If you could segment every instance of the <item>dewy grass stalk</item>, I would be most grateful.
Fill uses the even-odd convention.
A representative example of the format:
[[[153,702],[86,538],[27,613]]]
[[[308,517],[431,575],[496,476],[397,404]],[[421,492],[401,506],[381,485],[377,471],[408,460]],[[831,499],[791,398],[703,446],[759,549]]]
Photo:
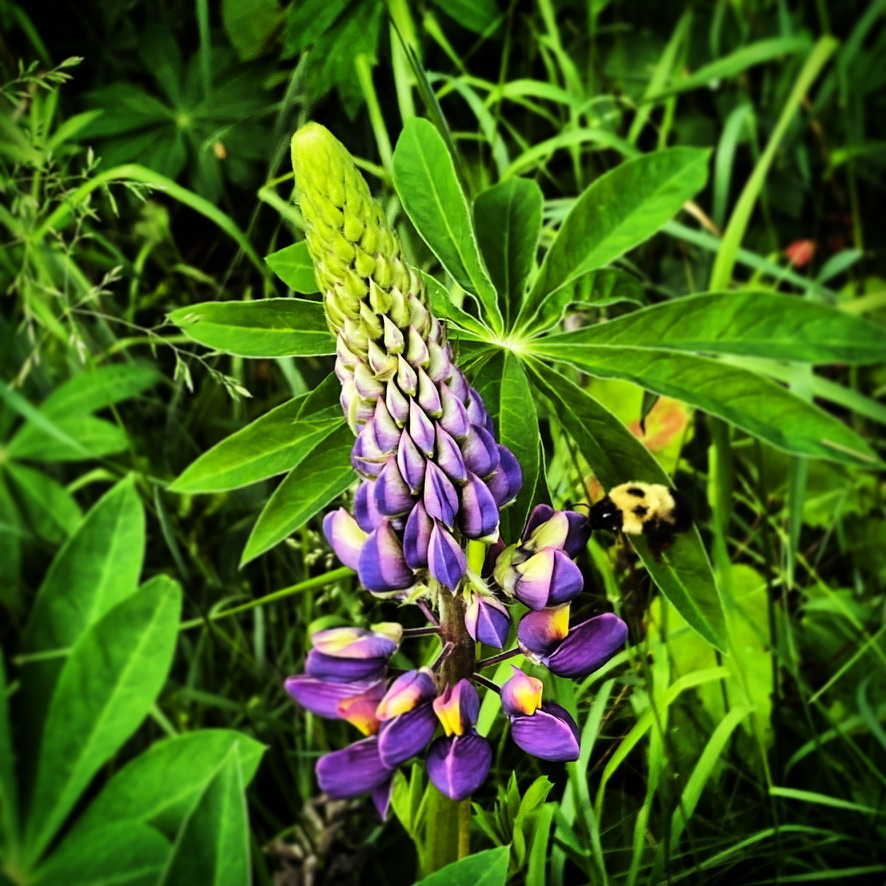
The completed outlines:
[[[342,508],[326,516],[323,530],[341,562],[355,569],[363,586],[377,597],[421,605],[443,645],[435,662],[390,678],[389,661],[405,636],[398,623],[315,632],[304,674],[288,679],[287,689],[299,703],[321,716],[347,719],[366,736],[360,741],[322,757],[316,768],[321,788],[336,799],[371,792],[380,814],[386,814],[395,769],[427,747],[428,777],[446,799],[434,800],[436,845],[430,853],[435,868],[468,851],[469,814],[460,804],[484,783],[493,759],[489,742],[475,730],[481,703],[475,686],[499,688],[475,673],[477,640],[502,650],[512,625],[508,603],[517,600],[529,608],[518,629],[519,645],[503,656],[521,654],[563,676],[583,677],[601,665],[625,642],[627,627],[609,612],[569,628],[569,604],[582,591],[582,577],[573,560],[586,544],[591,530],[586,516],[539,505],[532,513],[519,543],[508,547],[499,539],[499,509],[513,501],[522,486],[521,468],[511,452],[495,440],[493,423],[481,398],[454,363],[444,328],[431,312],[421,276],[403,261],[400,244],[345,148],[323,127],[310,123],[293,135],[292,154],[299,204],[307,226],[307,241],[330,327],[337,337],[336,373],[342,384],[341,406],[356,437],[351,458],[359,481],[352,514]],[[499,690],[515,743],[528,752],[548,760],[576,760],[579,754],[578,727],[563,707],[542,700],[542,682],[518,669]]]

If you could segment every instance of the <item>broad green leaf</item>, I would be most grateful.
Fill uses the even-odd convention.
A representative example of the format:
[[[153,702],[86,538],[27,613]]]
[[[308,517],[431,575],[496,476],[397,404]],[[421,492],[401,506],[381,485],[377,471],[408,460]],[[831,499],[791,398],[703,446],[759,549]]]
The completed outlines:
[[[393,154],[393,172],[394,182],[405,210],[420,234],[444,267],[461,287],[477,296],[484,310],[484,318],[493,329],[501,329],[501,317],[497,304],[495,290],[483,264],[468,203],[457,176],[452,158],[442,137],[431,123],[421,118],[408,119]]]
[[[877,457],[863,438],[829,414],[796,396],[774,382],[716,359],[658,349],[573,343],[567,335],[557,336],[557,343],[548,344],[546,340],[533,344],[533,353],[569,363],[598,377],[624,379],[659,394],[673,397],[727,421],[780,449],[797,455],[819,457],[850,464],[872,466],[878,463]]]
[[[115,773],[78,822],[67,841],[77,843],[85,832],[100,828],[113,821],[135,821],[149,824],[171,839],[178,831],[186,815],[193,807],[230,751],[236,748],[242,766],[244,785],[251,781],[265,750],[264,746],[244,735],[232,730],[207,729],[180,735],[158,742]]]
[[[626,161],[591,184],[576,201],[547,254],[520,318],[529,320],[546,296],[584,274],[608,264],[654,234],[690,199],[704,186],[707,176],[708,151],[690,148],[672,148]]]
[[[20,589],[21,585],[22,547],[22,540],[26,533],[21,516],[13,500],[12,490],[5,472],[0,471],[0,561],[3,565],[2,581],[0,579],[0,604],[11,611],[21,607]]]
[[[221,4],[221,13],[222,23],[226,34],[241,61],[249,61],[259,58],[269,47],[276,36],[284,18],[278,0],[224,0]]]
[[[687,297],[646,308],[604,323],[589,326],[565,336],[567,345],[586,344],[639,347],[647,346],[659,349],[721,353],[817,363],[836,362],[869,363],[882,361],[886,355],[886,327],[801,298],[762,291],[744,290],[719,294],[713,293]],[[565,337],[556,335],[545,339],[545,345],[555,345]]]
[[[326,423],[324,422],[342,418],[342,409],[340,401],[341,391],[341,383],[335,374],[331,372],[311,391],[301,400],[302,406],[296,418],[300,421],[312,423]]]
[[[157,886],[177,886],[181,884],[200,884],[204,886],[242,886],[250,881],[249,831],[243,781],[238,754],[233,749],[221,764],[180,829],[164,873]]]
[[[16,779],[16,756],[13,748],[7,699],[7,689],[3,656],[0,654],[0,848],[16,843],[18,832],[18,797]]]
[[[309,254],[306,241],[301,241],[266,256],[265,261],[274,272],[290,289],[303,294],[312,294],[319,291],[316,282],[313,263]]]
[[[56,420],[87,414],[132,397],[153,386],[163,377],[153,366],[134,364],[114,364],[93,369],[75,376],[54,390],[39,407],[43,414]]]
[[[125,450],[129,443],[123,429],[108,421],[88,415],[69,415],[52,422],[56,431],[50,432],[43,426],[29,422],[23,425],[10,442],[6,452],[10,458],[52,462],[61,461],[77,461],[97,458]]]
[[[80,453],[80,458],[88,458],[92,456],[86,448],[58,425],[30,403],[19,393],[6,384],[0,384],[0,398],[9,408],[13,412],[23,417],[27,422],[19,433],[25,431],[30,425],[34,425],[45,436],[53,438],[57,445],[66,447]],[[8,446],[5,454],[10,455]]]
[[[56,886],[63,883],[67,886],[154,886],[170,853],[170,844],[158,831],[140,822],[119,821],[107,825],[86,835],[75,843],[68,841],[41,866],[27,882],[36,886]]]
[[[515,502],[502,512],[502,536],[509,541],[516,541],[530,508],[533,504],[541,465],[540,458],[538,426],[534,395],[519,359],[509,351],[497,350],[472,379],[472,384],[481,395],[495,424],[497,441],[511,450],[519,462],[523,472],[523,487]]]
[[[417,882],[415,886],[505,886],[508,876],[509,846],[502,846],[492,849],[481,851],[452,863]]]
[[[196,459],[169,487],[171,491],[183,493],[210,493],[239,488],[290,470],[323,438],[328,436],[331,422],[298,421],[297,416],[303,407],[307,395],[303,395],[272,410],[250,424],[226,438]],[[344,420],[340,417],[333,423],[341,424]]]
[[[633,480],[671,485],[671,480],[648,450],[621,422],[596,400],[568,378],[550,367],[532,362],[533,382],[552,405],[554,416],[571,435],[605,489]],[[727,647],[725,619],[719,594],[711,566],[697,529],[681,534],[660,562],[650,555],[643,539],[631,539],[655,583],[694,629],[711,644],[724,651]]]
[[[32,861],[40,856],[100,767],[114,755],[138,727],[151,708],[166,679],[174,651],[181,608],[181,592],[176,582],[159,575],[110,611],[79,638],[64,665],[52,697],[40,745],[26,838],[27,855]]]
[[[350,452],[354,442],[353,432],[345,425],[334,426],[290,472],[273,494],[260,515],[247,542],[241,561],[243,565],[271,548],[298,529],[346,489],[357,478],[350,461]]]
[[[326,355],[335,353],[335,342],[328,328],[322,303],[292,298],[238,302],[207,302],[175,310],[169,316],[169,321],[179,326],[189,338],[216,350],[240,356],[255,358]]]
[[[20,464],[9,462],[6,469],[14,482],[22,508],[34,532],[43,539],[53,544],[62,544],[80,522],[82,515],[78,504],[68,491],[56,481],[42,472]]]
[[[479,195],[474,202],[474,212],[479,247],[499,296],[505,318],[512,320],[518,315],[528,277],[534,265],[541,230],[543,195],[537,183],[531,179],[511,178],[493,186]]]
[[[449,16],[460,25],[478,34],[484,33],[499,17],[501,13],[496,0],[433,0],[434,4],[445,14]]]
[[[30,652],[67,648],[73,645],[84,632],[121,601],[135,592],[143,561],[145,542],[145,517],[133,477],[128,477],[107,492],[90,510],[68,542],[55,557],[39,589],[26,632],[25,649]]]

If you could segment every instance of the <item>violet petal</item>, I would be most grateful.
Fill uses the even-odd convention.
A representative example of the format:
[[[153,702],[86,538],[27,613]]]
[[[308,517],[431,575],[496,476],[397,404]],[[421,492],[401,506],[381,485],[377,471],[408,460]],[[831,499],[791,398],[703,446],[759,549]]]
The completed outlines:
[[[379,754],[384,765],[393,768],[421,752],[431,740],[437,727],[438,723],[431,701],[427,701],[414,709],[383,722],[379,734]]]
[[[464,735],[438,738],[430,747],[427,759],[427,769],[430,779],[441,793],[453,800],[464,800],[480,787],[487,777],[492,761],[492,751],[488,741],[473,731]]]
[[[320,758],[316,766],[316,773],[321,788],[331,799],[347,799],[369,791],[381,785],[391,777],[391,770],[383,765],[379,756],[377,736],[371,736],[340,750],[334,751]]]
[[[628,632],[626,623],[613,613],[604,613],[571,628],[568,635],[547,658],[542,659],[543,663],[554,673],[560,676],[575,678],[582,678],[594,672],[615,654],[625,642]]]
[[[459,513],[459,522],[463,533],[467,538],[474,539],[494,540],[498,537],[499,511],[492,494],[486,485],[477,475],[469,473],[467,482],[461,490],[461,507]]]
[[[358,573],[362,584],[371,592],[382,593],[411,587],[415,580],[414,574],[405,562],[400,541],[394,530],[387,521],[383,521],[369,535],[362,549],[358,565]]]
[[[580,752],[579,731],[575,721],[565,709],[553,703],[546,703],[532,715],[519,715],[511,719],[512,738],[519,747],[528,753],[545,760],[559,762],[569,762],[578,760]]]
[[[447,529],[438,522],[435,522],[430,536],[428,554],[428,567],[430,575],[448,589],[454,591],[467,569],[467,562],[464,552]]]

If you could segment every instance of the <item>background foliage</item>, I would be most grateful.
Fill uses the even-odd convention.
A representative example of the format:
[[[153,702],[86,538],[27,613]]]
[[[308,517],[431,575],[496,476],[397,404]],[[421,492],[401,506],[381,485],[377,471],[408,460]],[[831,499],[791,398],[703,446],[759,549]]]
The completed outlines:
[[[506,394],[539,413],[542,443],[523,448],[555,505],[591,498],[619,441],[602,436],[589,395],[624,422],[692,499],[723,598],[724,656],[692,630],[627,551],[594,538],[583,567],[598,600],[608,598],[631,624],[634,645],[582,685],[554,687],[584,727],[583,758],[568,766],[516,764],[491,707],[480,721],[496,748],[495,774],[476,800],[475,858],[481,870],[508,869],[526,883],[803,882],[819,879],[882,880],[886,754],[883,622],[886,569],[882,474],[846,452],[857,444],[881,458],[886,376],[875,338],[866,344],[832,324],[809,331],[821,305],[881,324],[886,318],[886,267],[880,234],[886,113],[884,3],[700,2],[666,6],[539,0],[535,3],[226,0],[214,5],[88,2],[42,11],[0,2],[0,184],[2,188],[0,474],[0,877],[14,883],[105,882],[244,882],[250,868],[257,883],[411,882],[424,828],[417,770],[397,786],[397,824],[382,826],[366,803],[331,803],[316,792],[315,757],[348,741],[347,727],[296,713],[281,683],[301,666],[310,629],[379,619],[383,612],[332,559],[313,515],[348,484],[318,470],[350,445],[338,421],[322,324],[299,330],[299,344],[243,335],[240,304],[312,292],[298,253],[277,251],[301,240],[299,212],[289,202],[287,140],[302,121],[320,120],[347,144],[402,232],[413,261],[441,283],[436,304],[460,327],[459,351],[507,428]],[[472,196],[480,250],[500,291],[531,271],[532,237],[495,262],[497,219],[513,212],[515,231],[537,230],[546,249],[564,218],[587,231],[580,193],[638,199],[635,211],[661,233],[589,255],[554,254],[537,280],[565,295],[539,312],[507,299],[495,305],[469,255],[434,250],[428,208],[407,199],[416,152],[451,148],[422,134],[416,115],[446,121],[456,150],[450,185]],[[689,383],[696,351],[721,354],[721,370],[772,379],[843,424],[842,448],[817,449],[774,385],[755,407],[767,417],[766,431],[719,412]],[[680,213],[666,207],[654,226],[630,169],[672,166],[691,178],[691,148],[711,151]],[[526,332],[537,352],[527,377],[503,353],[484,350],[478,317]],[[752,347],[740,324],[754,292],[790,294],[796,305]],[[624,363],[603,360],[612,345],[650,352],[641,380],[663,397],[652,410]],[[447,300],[451,279],[477,293],[485,311]],[[211,337],[186,323],[206,303],[215,303]],[[281,475],[295,468],[289,487],[313,478],[298,510]],[[580,353],[581,374],[544,361]],[[733,346],[718,333],[726,311],[735,311]],[[697,292],[731,292],[712,308]],[[658,306],[638,324],[630,313],[641,305]],[[596,445],[601,455],[590,465],[578,453]]]

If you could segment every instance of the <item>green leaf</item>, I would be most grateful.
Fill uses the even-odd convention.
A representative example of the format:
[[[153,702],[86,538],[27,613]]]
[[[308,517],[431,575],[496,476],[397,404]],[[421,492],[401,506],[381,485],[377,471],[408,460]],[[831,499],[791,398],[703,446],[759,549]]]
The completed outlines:
[[[134,396],[156,384],[162,377],[155,367],[136,364],[114,364],[93,369],[75,376],[54,390],[40,406],[40,412],[56,420],[91,413]]]
[[[599,308],[622,302],[633,302],[641,306],[645,303],[641,282],[629,273],[611,267],[596,270],[577,278],[570,284],[562,287],[545,299],[537,315],[537,321],[532,325],[536,331],[542,331],[560,323],[567,309],[572,306]]]
[[[196,459],[168,488],[172,491],[182,493],[210,493],[239,488],[288,471],[300,462],[320,440],[328,436],[331,424],[340,425],[343,421],[340,416],[330,422],[297,421],[297,416],[303,407],[307,395],[303,395],[277,407],[250,424],[226,438]]]
[[[18,832],[18,799],[15,762],[16,758],[12,742],[7,697],[4,657],[0,654],[0,848],[16,844]]]
[[[312,294],[318,292],[313,263],[309,254],[306,241],[301,241],[266,256],[265,261],[274,272],[290,289],[303,294]]]
[[[445,14],[462,26],[478,34],[482,34],[497,20],[501,13],[496,0],[433,0],[436,6]]]
[[[431,123],[421,118],[408,119],[393,154],[393,174],[395,186],[406,211],[419,233],[447,271],[463,289],[477,296],[484,310],[484,318],[493,329],[501,330],[502,326],[495,290],[483,264],[468,203],[457,176],[452,158],[441,135]]]
[[[125,450],[128,445],[128,439],[123,429],[105,420],[88,415],[70,415],[52,422],[54,430],[50,432],[45,426],[30,422],[23,425],[10,442],[6,452],[10,458],[52,462],[61,461],[77,461],[97,458]]]
[[[226,34],[241,61],[250,61],[261,56],[276,36],[282,20],[282,14],[278,0],[223,0],[221,7],[222,23]]]
[[[537,183],[531,179],[511,178],[493,186],[479,195],[473,204],[479,246],[492,280],[499,294],[506,318],[514,319],[518,315],[528,277],[534,265],[541,230],[543,195]]]
[[[35,886],[54,886],[63,882],[67,886],[154,886],[170,853],[170,844],[160,833],[145,824],[127,821],[108,824],[73,843],[69,840],[41,866],[28,881]]]
[[[528,320],[540,306],[545,296],[574,281],[582,275],[606,265],[650,237],[705,185],[709,152],[691,148],[672,148],[629,160],[597,179],[577,199],[546,256],[520,317]]]
[[[175,886],[179,884],[198,883],[202,886],[242,886],[250,881],[249,832],[243,782],[238,754],[233,749],[221,764],[184,823],[177,837],[164,874],[158,881],[158,886]]]
[[[40,587],[26,630],[25,649],[30,652],[71,647],[83,633],[120,602],[135,592],[143,563],[145,542],[145,517],[133,477],[128,477],[109,490],[90,510],[68,542],[55,557]]]
[[[519,462],[523,472],[523,486],[515,502],[502,512],[502,537],[515,541],[532,506],[541,465],[540,458],[538,424],[533,392],[519,359],[508,351],[499,348],[473,377],[472,383],[483,399],[496,427],[496,440],[511,450]]]
[[[181,592],[178,584],[165,576],[158,576],[110,611],[80,637],[64,665],[52,697],[40,745],[26,837],[27,853],[32,862],[42,853],[100,767],[119,750],[149,712],[166,679],[174,651],[181,608]]]
[[[553,406],[553,414],[573,438],[604,488],[609,489],[619,484],[633,480],[671,485],[671,480],[648,450],[621,422],[590,395],[565,376],[548,366],[532,361],[533,382]],[[680,535],[661,563],[650,555],[643,539],[631,539],[655,583],[694,629],[711,644],[724,651],[727,647],[725,619],[717,586],[707,555],[697,529]]]
[[[353,432],[344,424],[335,427],[319,440],[317,444],[287,476],[276,490],[261,513],[251,533],[241,559],[241,566],[268,550],[297,530],[347,488],[357,478],[350,462],[350,452],[354,442]]]
[[[743,290],[725,293],[711,293],[682,298],[643,309],[607,322],[590,326],[564,336],[552,336],[544,340],[546,345],[555,345],[566,337],[569,347],[579,343],[721,353],[817,363],[835,362],[874,363],[884,359],[886,327],[801,298],[762,291]]]
[[[417,882],[415,886],[504,886],[508,876],[509,845],[482,851],[450,864]]]
[[[426,285],[431,304],[432,313],[440,319],[446,320],[456,324],[460,330],[485,341],[492,337],[492,332],[482,321],[471,315],[454,303],[447,288],[435,278],[426,272],[420,271],[421,275]]]
[[[239,754],[245,785],[251,781],[265,750],[264,746],[249,737],[232,730],[207,729],[180,735],[157,742],[113,775],[109,782],[85,812],[66,842],[78,843],[86,832],[100,828],[113,821],[129,821],[149,824],[171,839],[175,836],[186,816],[204,792],[221,764],[234,748]]]
[[[186,335],[193,340],[216,350],[240,356],[255,358],[326,355],[335,353],[335,342],[328,328],[322,303],[298,299],[286,298],[241,302],[207,302],[175,310],[169,316],[169,321],[179,326]]]
[[[659,394],[673,397],[727,421],[780,449],[797,455],[818,457],[849,464],[872,466],[878,463],[877,457],[862,437],[821,409],[799,398],[774,382],[716,359],[658,349],[573,343],[568,334],[557,336],[554,344],[548,344],[546,340],[533,344],[533,353],[570,363],[596,377],[624,379]]]
[[[9,475],[14,482],[24,511],[33,529],[38,536],[52,544],[62,544],[78,525],[82,517],[80,509],[76,501],[67,490],[53,479],[40,471],[9,461],[7,468]]]

